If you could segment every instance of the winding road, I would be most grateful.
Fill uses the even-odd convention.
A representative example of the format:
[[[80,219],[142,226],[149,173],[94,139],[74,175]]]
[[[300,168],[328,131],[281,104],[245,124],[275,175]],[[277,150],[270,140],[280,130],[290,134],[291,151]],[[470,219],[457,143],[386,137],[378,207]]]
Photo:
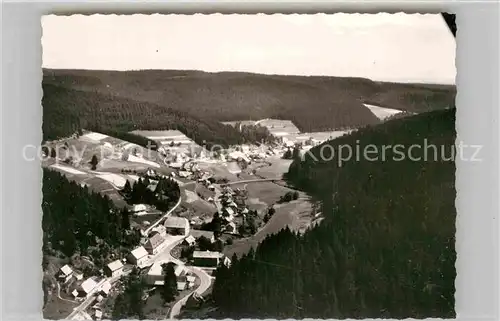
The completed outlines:
[[[144,235],[148,235],[152,228],[156,227],[161,221],[167,217],[181,204],[182,198],[183,197],[179,197],[178,201],[174,207],[167,212],[159,219],[144,231]]]

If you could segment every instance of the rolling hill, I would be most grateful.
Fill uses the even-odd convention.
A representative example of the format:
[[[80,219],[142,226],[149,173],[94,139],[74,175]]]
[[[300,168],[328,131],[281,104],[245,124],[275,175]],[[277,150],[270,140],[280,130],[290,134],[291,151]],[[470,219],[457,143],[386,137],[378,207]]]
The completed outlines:
[[[133,136],[125,133],[137,129],[147,130],[170,129],[176,129],[182,131],[200,145],[206,144],[208,148],[216,144],[225,147],[229,145],[269,138],[268,129],[262,128],[240,132],[232,127],[210,119],[202,119],[181,111],[143,101],[135,101],[130,99],[94,91],[85,91],[44,83],[43,88],[44,93],[42,102],[43,110],[43,130],[44,140],[50,140],[68,136],[80,129],[87,129],[110,134],[114,136],[126,137]]]
[[[323,222],[300,236],[286,229],[264,240],[256,249],[239,259],[233,257],[231,268],[222,267],[217,270],[213,298],[218,309],[213,318],[338,318],[454,318],[455,268],[455,210],[455,160],[441,157],[441,146],[444,146],[444,156],[449,157],[455,141],[455,109],[429,112],[368,127],[312,148],[312,156],[294,160],[286,177],[289,182],[311,194],[322,202]],[[403,158],[392,148],[386,150],[384,161],[378,153],[378,159],[355,158],[339,167],[337,159],[321,160],[320,150],[327,145],[336,150],[342,145],[359,146],[361,151],[367,146],[372,144],[377,147],[403,145],[401,151],[405,152],[413,145],[423,146],[424,140],[436,146],[439,157],[434,158],[433,149],[415,148],[410,152],[413,159]]]
[[[210,73],[199,71],[155,70],[133,71],[52,70],[51,70],[44,70],[44,83],[78,90],[154,104],[160,110],[168,108],[189,114],[205,120],[227,121],[272,118],[292,120],[302,132],[325,131],[342,128],[349,128],[377,124],[381,122],[362,103],[368,103],[417,113],[436,109],[453,108],[456,90],[455,86],[382,83],[360,78],[317,77],[266,75],[237,72]]]

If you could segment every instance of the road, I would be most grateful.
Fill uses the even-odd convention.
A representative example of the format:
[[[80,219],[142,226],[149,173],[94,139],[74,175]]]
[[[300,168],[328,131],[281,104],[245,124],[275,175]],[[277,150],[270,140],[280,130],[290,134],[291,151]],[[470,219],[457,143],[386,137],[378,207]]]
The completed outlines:
[[[171,251],[179,244],[185,239],[182,238],[168,245],[162,252],[162,253],[155,258],[154,262],[168,261],[172,262],[178,265],[184,265],[188,271],[196,275],[200,280],[200,285],[194,290],[190,292],[185,296],[175,303],[170,310],[169,314],[169,318],[171,319],[178,315],[182,307],[186,302],[190,295],[194,292],[201,295],[202,294],[209,289],[212,281],[212,277],[200,268],[192,266],[188,266],[182,261],[175,258],[171,255]]]
[[[280,181],[284,179],[280,178],[263,178],[261,179],[254,179],[246,180],[234,181],[222,184],[219,185],[221,186],[225,186],[238,184],[245,183],[265,182],[271,181]]]
[[[174,207],[167,212],[159,219],[144,231],[144,235],[148,235],[148,234],[151,230],[153,228],[158,225],[161,221],[171,214],[181,203],[182,197],[179,196],[179,197],[178,201]]]

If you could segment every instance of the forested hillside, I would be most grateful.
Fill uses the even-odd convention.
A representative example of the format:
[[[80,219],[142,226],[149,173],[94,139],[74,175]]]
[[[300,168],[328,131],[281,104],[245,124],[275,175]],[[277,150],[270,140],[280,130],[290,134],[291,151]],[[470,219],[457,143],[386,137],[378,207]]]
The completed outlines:
[[[212,120],[198,118],[181,111],[145,102],[140,102],[107,94],[102,94],[91,91],[87,92],[45,83],[43,87],[44,94],[42,102],[43,110],[43,132],[45,141],[71,135],[79,129],[93,130],[126,139],[132,136],[125,133],[136,129],[149,130],[178,129],[200,145],[205,142],[208,147],[217,144],[225,147],[229,145],[247,142],[252,142],[256,139],[270,139],[270,133],[264,128],[257,128],[253,131],[240,132],[230,126],[223,125],[219,122]]]
[[[168,108],[185,112],[205,120],[209,119],[223,121],[275,118],[290,120],[303,132],[326,131],[341,128],[350,128],[379,123],[379,120],[361,103],[367,103],[414,112],[419,112],[453,107],[456,90],[454,86],[382,83],[360,78],[285,76],[232,72],[210,73],[197,71],[155,70],[132,71],[44,70],[44,84],[50,84],[139,101],[153,103],[159,111]]]
[[[43,168],[43,183],[42,187],[43,199],[42,205],[43,251],[44,255],[52,255],[66,257],[70,257],[75,254],[89,256],[98,267],[102,267],[112,260],[112,256],[127,252],[138,244],[140,240],[140,231],[130,229],[130,215],[126,209],[117,209],[107,197],[90,191],[86,187],[82,187],[74,182],[71,182],[60,173]]]
[[[444,146],[444,156],[449,157],[455,138],[455,109],[449,109],[393,120],[381,125],[368,128],[326,143],[333,147],[348,144],[354,147],[359,143],[361,152],[370,143],[381,150],[382,146],[403,144],[405,154],[411,145],[436,144],[439,155],[435,161],[432,149],[428,150],[426,161],[398,160],[401,156],[389,148],[385,153],[385,160],[371,161],[360,157],[359,162],[354,159],[338,167],[337,159],[322,162],[320,155],[321,145],[311,149],[318,161],[309,156],[303,161],[295,160],[286,178],[291,182],[322,200],[323,223],[302,235],[296,235],[288,229],[266,239],[258,248],[240,259],[234,258],[230,268],[221,267],[216,273],[213,298],[218,308],[216,318],[428,318],[454,318],[455,268],[455,168],[453,160],[442,160],[440,146]],[[411,151],[413,159],[424,156],[424,148],[415,148]]]

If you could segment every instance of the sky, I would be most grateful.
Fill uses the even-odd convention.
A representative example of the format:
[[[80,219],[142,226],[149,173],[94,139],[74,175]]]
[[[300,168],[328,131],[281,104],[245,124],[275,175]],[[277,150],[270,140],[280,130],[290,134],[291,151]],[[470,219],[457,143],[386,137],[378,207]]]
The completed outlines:
[[[269,74],[363,77],[379,81],[412,82],[454,84],[456,75],[455,62],[456,47],[454,38],[439,14],[340,14],[292,15],[224,15],[220,14],[204,15],[103,15],[43,16],[42,21],[43,67],[57,69],[132,70],[149,69],[184,69],[214,72],[221,71],[242,71]]]

